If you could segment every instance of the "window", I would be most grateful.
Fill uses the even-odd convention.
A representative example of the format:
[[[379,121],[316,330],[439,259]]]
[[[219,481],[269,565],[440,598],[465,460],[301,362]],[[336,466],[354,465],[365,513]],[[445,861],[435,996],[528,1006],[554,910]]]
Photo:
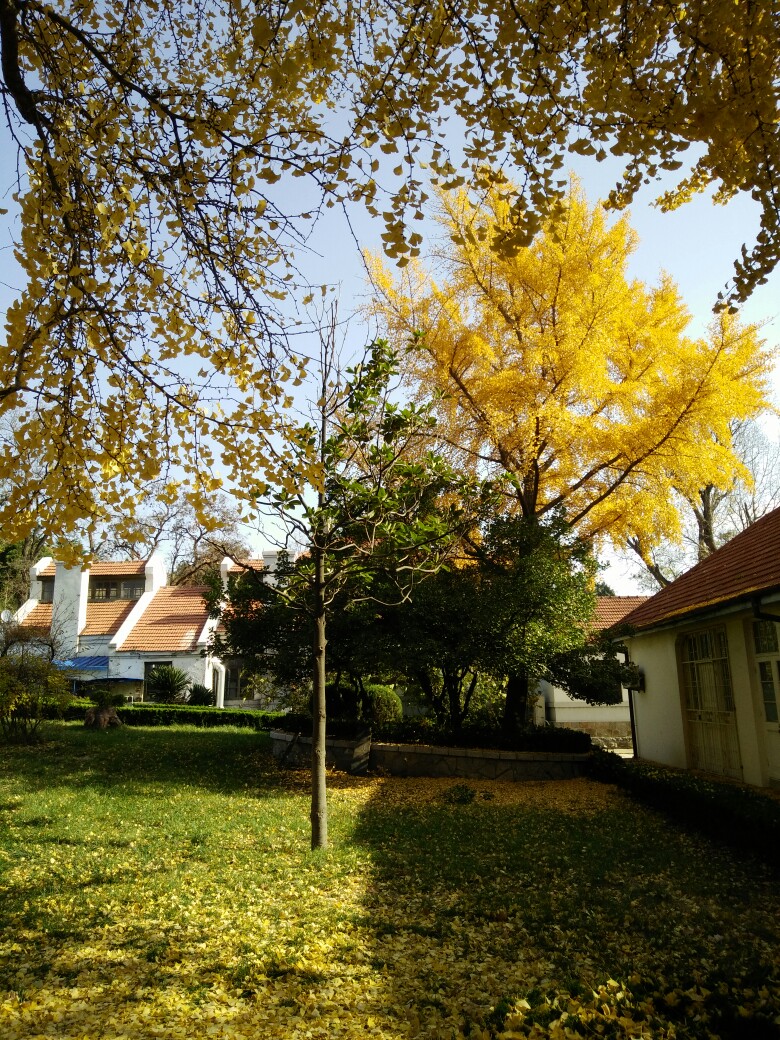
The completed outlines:
[[[54,578],[40,578],[41,590],[40,603],[53,603],[54,595]]]
[[[778,709],[774,673],[774,669],[780,667],[780,662],[759,661],[759,674],[765,717],[767,722],[778,722]]]
[[[755,650],[756,654],[774,653],[778,653],[778,644],[776,624],[772,621],[766,620],[758,620],[753,622],[753,631]]]
[[[758,661],[758,673],[765,718],[767,723],[777,723],[779,718],[777,692],[777,681],[780,676],[780,661],[777,656],[780,652],[778,644],[777,627],[776,623],[770,620],[755,620],[753,624],[753,633],[755,654],[764,658]],[[768,654],[773,656],[767,660]]]
[[[717,628],[694,633],[685,637],[682,642],[681,655],[687,708],[694,710],[734,711],[734,707],[729,668],[728,651],[725,629]]]
[[[95,601],[118,600],[139,600],[145,590],[145,580],[142,576],[123,580],[113,579],[98,579],[90,580],[89,591],[89,599]]]
[[[121,593],[120,598],[126,600],[136,600],[141,598],[145,591],[145,579],[141,578],[136,578],[123,581],[121,585]]]
[[[239,699],[241,695],[241,671],[240,667],[234,666],[229,666],[226,668],[225,681],[225,699],[234,700]]]

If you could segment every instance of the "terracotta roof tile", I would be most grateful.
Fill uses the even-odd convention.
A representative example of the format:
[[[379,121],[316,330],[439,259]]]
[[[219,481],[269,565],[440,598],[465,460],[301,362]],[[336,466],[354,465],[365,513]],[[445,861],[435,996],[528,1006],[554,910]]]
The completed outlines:
[[[637,628],[645,628],[699,611],[757,597],[780,588],[780,507],[761,518],[718,550],[626,616],[625,622]]]
[[[170,652],[195,650],[198,639],[208,618],[208,611],[203,597],[208,590],[208,586],[174,586],[161,588],[157,592],[126,640],[118,647],[119,651],[155,651]]]
[[[131,575],[144,575],[146,563],[145,561],[103,561],[94,563],[89,568],[91,576],[110,577],[121,577]],[[39,577],[54,577],[56,573],[56,562],[52,562],[39,572]]]
[[[645,596],[599,596],[597,600],[595,617],[592,626],[595,631],[600,631],[618,624],[630,612],[646,602],[649,597]]]
[[[263,558],[251,558],[237,562],[233,560],[228,569],[228,573],[241,573],[247,569],[260,570],[265,570],[265,564]]]
[[[53,607],[52,603],[38,603],[24,619],[21,623],[22,628],[37,628],[49,630],[51,628]]]
[[[115,576],[120,577],[132,575],[144,575],[146,565],[146,561],[124,561],[118,562],[105,561],[93,563],[90,567],[90,576],[111,577]]]
[[[119,600],[111,600],[109,601],[91,601],[87,602],[86,623],[79,634],[84,636],[107,635],[114,635],[135,605],[137,601]]]

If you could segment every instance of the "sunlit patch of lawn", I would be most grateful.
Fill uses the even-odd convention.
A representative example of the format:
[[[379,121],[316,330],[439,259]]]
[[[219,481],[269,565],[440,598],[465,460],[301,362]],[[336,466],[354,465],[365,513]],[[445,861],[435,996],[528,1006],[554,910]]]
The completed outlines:
[[[269,756],[267,736],[238,730],[138,729],[93,733],[68,725],[44,748],[0,748],[0,1037],[15,1038],[288,1037],[559,1037],[777,1037],[780,899],[768,870],[683,832],[604,785],[581,781],[517,784],[476,782],[452,795],[452,781],[332,778],[330,793],[332,848],[323,854],[308,850],[308,794],[306,774],[279,772]]]

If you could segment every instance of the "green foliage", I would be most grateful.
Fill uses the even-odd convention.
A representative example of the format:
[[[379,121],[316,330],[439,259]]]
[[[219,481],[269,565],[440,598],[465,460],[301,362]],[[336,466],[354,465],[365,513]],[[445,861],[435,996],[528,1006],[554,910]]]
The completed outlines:
[[[125,705],[125,696],[119,690],[112,690],[98,686],[88,688],[87,695],[90,702],[98,708],[117,708]]]
[[[448,788],[442,795],[442,800],[448,804],[459,805],[467,805],[472,803],[476,798],[477,793],[474,788],[464,783],[458,783]]]
[[[151,700],[161,703],[168,704],[185,703],[190,686],[189,676],[182,670],[174,666],[168,665],[160,665],[153,669],[147,681],[147,693]]]
[[[272,713],[203,707],[191,707],[187,705],[165,705],[137,704],[124,706],[121,713],[122,721],[130,726],[157,726],[184,725],[208,728],[230,726],[260,730],[267,730],[273,727],[281,716]]]
[[[403,718],[400,722],[386,724],[373,729],[373,737],[377,741],[491,749],[525,752],[573,753],[584,754],[591,750],[591,739],[587,733],[570,729],[544,726],[529,726],[522,730],[508,733],[498,724],[467,724],[455,732],[444,727],[432,717]]]
[[[190,688],[187,704],[194,706],[210,706],[214,705],[214,692],[204,685],[197,683],[193,683]]]
[[[588,772],[593,778],[621,786],[640,801],[663,811],[689,828],[700,831],[719,841],[759,855],[775,866],[780,866],[780,802],[770,796],[743,786],[700,777],[687,772],[622,758],[607,751],[598,751],[591,756]]]
[[[556,655],[549,660],[545,677],[553,684],[567,691],[572,697],[585,701],[589,704],[619,704],[622,700],[622,686],[629,688],[638,684],[638,669],[633,663],[626,663],[618,656],[619,648],[607,638],[595,638],[582,645]]]
[[[403,715],[403,708],[401,700],[393,687],[377,683],[366,683],[364,688],[367,699],[367,717],[372,726],[380,726],[400,720]]]
[[[40,738],[40,727],[46,718],[61,717],[71,698],[68,679],[65,673],[48,660],[33,653],[26,653],[22,650],[0,658],[0,733],[5,741],[31,743]]]

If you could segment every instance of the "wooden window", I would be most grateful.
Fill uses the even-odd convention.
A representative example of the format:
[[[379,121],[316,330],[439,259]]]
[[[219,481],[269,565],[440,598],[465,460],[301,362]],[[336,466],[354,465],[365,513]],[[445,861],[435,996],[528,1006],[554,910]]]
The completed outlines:
[[[773,662],[764,660],[759,662],[759,676],[765,717],[767,722],[778,722],[778,709],[775,680],[775,669],[780,668],[780,661]]]

